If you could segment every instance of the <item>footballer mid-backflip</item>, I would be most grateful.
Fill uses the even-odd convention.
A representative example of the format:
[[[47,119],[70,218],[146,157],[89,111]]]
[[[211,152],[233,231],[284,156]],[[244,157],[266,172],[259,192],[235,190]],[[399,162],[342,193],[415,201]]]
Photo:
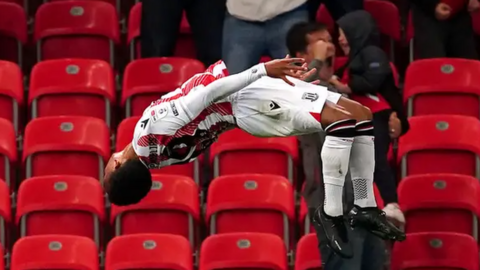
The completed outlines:
[[[132,142],[123,151],[112,156],[105,170],[105,188],[112,203],[118,205],[128,205],[138,203],[150,191],[152,180],[149,169],[191,162],[216,140],[223,131],[237,127],[253,135],[261,137],[285,137],[322,131],[326,133],[326,139],[321,153],[325,191],[325,205],[317,209],[314,221],[321,224],[328,238],[330,247],[343,257],[353,257],[353,252],[348,242],[346,221],[352,226],[362,226],[383,239],[404,240],[406,235],[386,220],[384,213],[377,208],[373,190],[374,156],[374,144],[372,115],[368,108],[330,91],[325,87],[303,82],[305,66],[297,66],[292,63],[303,63],[304,59],[291,59],[287,58],[256,65],[241,73],[228,76],[228,72],[222,60],[211,66],[203,73],[195,75],[176,90],[153,102],[144,112],[135,129]],[[354,187],[355,207],[346,218],[343,214],[342,198],[345,176],[349,169]]]

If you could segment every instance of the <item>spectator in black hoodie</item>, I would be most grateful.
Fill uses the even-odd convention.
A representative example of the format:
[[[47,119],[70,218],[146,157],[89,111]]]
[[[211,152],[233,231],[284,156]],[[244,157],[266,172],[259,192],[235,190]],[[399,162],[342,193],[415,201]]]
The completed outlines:
[[[374,179],[387,206],[385,210],[394,212],[394,219],[399,223],[405,223],[403,214],[398,209],[395,178],[387,159],[389,148],[392,140],[407,132],[409,125],[403,109],[402,98],[396,84],[387,54],[379,46],[379,33],[374,20],[369,13],[363,10],[358,10],[344,16],[337,21],[340,33],[339,42],[342,49],[348,57],[348,62],[339,70],[344,75],[341,83],[336,77],[329,81],[341,92],[347,94],[353,99],[370,108],[374,115],[375,137],[375,170]]]
[[[469,12],[477,12],[480,6],[478,0],[410,0],[413,17],[413,24],[415,29],[414,40],[415,55],[417,59],[429,58],[450,57],[473,59],[478,59],[478,55],[475,46],[475,41],[471,17]]]

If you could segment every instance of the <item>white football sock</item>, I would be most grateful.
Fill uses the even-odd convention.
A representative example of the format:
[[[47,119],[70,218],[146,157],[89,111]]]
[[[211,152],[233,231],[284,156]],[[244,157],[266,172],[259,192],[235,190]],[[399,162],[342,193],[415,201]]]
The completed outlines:
[[[363,121],[356,124],[356,135],[352,147],[350,158],[350,170],[354,192],[354,204],[360,207],[375,207],[377,206],[374,193],[373,180],[375,165],[375,152],[374,145],[373,126],[372,121]]]
[[[345,177],[348,171],[349,161],[353,140],[355,120],[344,120],[333,123],[325,129],[327,135],[322,150],[321,155],[323,167],[323,178],[325,193],[324,206],[324,210],[326,214],[333,217],[343,215],[343,188],[345,181]]]

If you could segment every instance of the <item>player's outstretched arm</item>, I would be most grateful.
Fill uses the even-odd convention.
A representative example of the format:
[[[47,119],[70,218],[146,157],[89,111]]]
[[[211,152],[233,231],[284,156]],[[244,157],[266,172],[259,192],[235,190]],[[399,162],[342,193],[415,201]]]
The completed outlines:
[[[287,76],[298,78],[299,76],[296,71],[301,70],[305,70],[306,68],[302,66],[295,66],[294,63],[303,63],[306,61],[301,58],[287,58],[283,59],[270,61],[264,64],[258,64],[247,70],[240,73],[221,78],[209,84],[203,88],[197,88],[182,99],[184,100],[185,106],[188,110],[192,119],[196,117],[206,108],[214,103],[223,99],[235,93],[262,77],[267,76],[275,78],[280,78],[289,84],[294,85],[287,78]]]

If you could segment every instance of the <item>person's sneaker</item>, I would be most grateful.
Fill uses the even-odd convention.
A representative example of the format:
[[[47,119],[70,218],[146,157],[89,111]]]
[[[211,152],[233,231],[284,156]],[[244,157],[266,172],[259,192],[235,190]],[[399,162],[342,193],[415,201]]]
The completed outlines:
[[[399,228],[401,229],[404,228],[406,222],[405,217],[398,204],[396,203],[388,203],[383,209],[386,215],[387,219]]]
[[[386,213],[376,207],[361,208],[357,206],[353,206],[355,207],[349,212],[350,224],[353,227],[360,226],[364,228],[368,231],[377,236],[385,240],[403,241],[407,238],[404,232],[403,232],[390,222],[387,220]]]
[[[325,234],[328,241],[328,245],[335,253],[344,258],[353,258],[353,250],[350,243],[348,239],[348,231],[344,216],[332,217],[328,216],[323,210],[323,206],[321,206],[316,209],[313,221],[320,225],[323,229]]]

